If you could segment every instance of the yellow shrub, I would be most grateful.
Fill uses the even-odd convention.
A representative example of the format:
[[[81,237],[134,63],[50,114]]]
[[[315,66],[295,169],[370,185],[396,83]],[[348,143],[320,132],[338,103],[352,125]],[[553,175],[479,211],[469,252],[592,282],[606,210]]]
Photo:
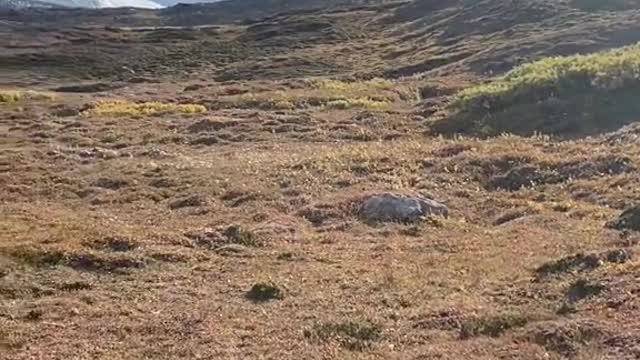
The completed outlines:
[[[206,112],[207,110],[204,106],[197,104],[181,104],[158,102],[148,102],[136,103],[124,100],[105,100],[96,102],[91,108],[83,112],[84,115],[113,115],[117,116],[134,115],[143,115],[147,116],[151,115],[171,113],[197,113]]]
[[[43,92],[28,90],[0,90],[0,103],[12,103],[20,101],[29,100],[39,101],[46,100],[50,100],[54,98],[53,94]]]

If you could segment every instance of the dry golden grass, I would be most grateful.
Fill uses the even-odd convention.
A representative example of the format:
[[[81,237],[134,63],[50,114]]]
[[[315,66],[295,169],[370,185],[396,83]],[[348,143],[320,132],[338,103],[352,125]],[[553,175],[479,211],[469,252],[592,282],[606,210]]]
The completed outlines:
[[[220,102],[228,107],[252,108],[256,107],[266,110],[284,110],[326,107],[332,109],[360,109],[377,110],[390,108],[395,103],[400,103],[416,100],[416,91],[419,81],[411,79],[403,82],[380,79],[376,79],[365,81],[352,81],[352,82],[324,79],[304,81],[305,86],[288,89],[280,89],[271,91],[249,92],[238,95],[224,95],[219,97]]]
[[[368,110],[382,109],[388,106],[390,102],[384,101],[374,100],[370,98],[348,98],[344,100],[332,100],[327,102],[326,106],[330,108],[342,109],[357,108],[370,109]]]
[[[416,9],[386,7],[277,17],[268,23],[224,26],[208,29],[105,29],[103,25],[84,30],[95,42],[75,41],[77,32],[38,33],[58,38],[43,50],[50,80],[60,76],[84,78],[85,73],[132,81],[43,103],[27,102],[0,109],[0,353],[0,359],[150,358],[257,359],[592,359],[595,353],[606,359],[637,359],[640,266],[637,257],[640,233],[611,230],[603,225],[640,199],[640,148],[635,131],[562,141],[548,136],[503,135],[485,139],[426,137],[423,115],[446,102],[450,90],[478,76],[466,71],[492,57],[510,58],[522,49],[493,47],[509,32],[469,2],[455,2],[445,11],[425,11],[429,1],[415,3]],[[384,191],[418,194],[444,202],[450,208],[450,217],[429,217],[414,223],[364,223],[357,212],[362,197]],[[513,35],[542,46],[558,40],[556,28],[534,22],[510,27]],[[534,15],[544,17],[546,25],[560,21],[543,16],[547,10],[565,9],[568,2],[533,0]],[[516,19],[528,18],[520,4],[489,0],[486,9],[505,9]],[[103,18],[106,25],[115,21],[154,22],[157,13],[130,11],[123,19]],[[616,26],[617,15],[608,13],[598,21],[574,28],[584,34],[599,26]],[[455,35],[477,20],[488,34]],[[74,62],[73,72],[55,61],[83,59],[95,53],[95,62]],[[33,80],[42,69],[28,66],[14,76]],[[390,75],[398,80],[342,80],[374,75]],[[76,110],[89,103],[105,111],[78,115]],[[126,53],[121,59],[136,70],[125,75],[115,55]],[[388,26],[384,13],[411,18]],[[457,15],[436,22],[428,21],[451,10]],[[180,108],[178,103],[204,104],[206,108]],[[631,14],[620,25],[628,37]],[[575,9],[557,16],[574,19]],[[442,35],[418,27],[438,27]],[[594,36],[589,46],[607,41]],[[158,98],[155,106],[140,101]],[[33,34],[16,32],[30,41]],[[522,31],[537,34],[531,40]]]
[[[0,103],[12,103],[24,101],[41,101],[50,100],[54,99],[54,95],[50,93],[46,92],[37,91],[31,90],[0,90]]]
[[[206,112],[208,110],[203,105],[195,104],[180,104],[160,102],[156,101],[150,102],[142,102],[138,103],[124,100],[101,100],[92,105],[90,108],[81,113],[88,116],[97,115],[130,116],[134,116],[141,115],[146,116],[176,113],[185,113],[189,114]]]
[[[371,80],[359,81],[343,81],[331,79],[326,79],[310,80],[312,87],[331,95],[336,96],[348,96],[355,93],[370,93],[379,90],[388,89],[394,87],[395,82],[387,79],[376,78]]]
[[[545,137],[503,136],[487,140],[426,138],[411,130],[392,141],[331,141],[332,132],[306,131],[311,141],[300,141],[294,128],[265,133],[250,121],[272,122],[265,111],[251,110],[243,121],[231,118],[226,110],[193,119],[113,122],[108,126],[117,139],[104,143],[105,121],[99,117],[70,118],[85,125],[81,131],[58,133],[55,121],[48,122],[51,143],[45,145],[48,168],[34,168],[28,165],[44,160],[28,140],[34,131],[27,126],[10,134],[19,146],[8,153],[7,162],[14,164],[11,176],[2,176],[0,227],[4,236],[0,252],[0,296],[8,300],[2,306],[3,350],[13,358],[33,358],[54,351],[62,356],[103,356],[247,358],[271,354],[286,359],[323,354],[330,358],[375,358],[400,353],[404,357],[443,353],[457,360],[478,352],[536,358],[549,351],[536,341],[524,341],[525,346],[503,350],[517,339],[532,337],[538,327],[571,326],[556,311],[563,303],[564,291],[578,279],[570,273],[537,284],[530,281],[539,265],[579,252],[597,252],[617,246],[618,234],[604,229],[603,223],[619,212],[610,207],[638,194],[636,171],[599,175],[580,172],[560,183],[538,183],[513,191],[485,189],[486,173],[504,157],[525,158],[532,165],[578,163],[580,169],[604,155],[623,154],[640,163],[640,148],[635,144],[599,144],[599,139],[557,142]],[[453,212],[448,219],[434,218],[418,224],[365,225],[349,209],[349,203],[367,193],[385,190],[427,193],[446,202]],[[190,145],[188,128],[206,118],[222,140],[205,148]],[[615,320],[598,317],[596,303],[581,301],[567,306],[580,306],[579,319],[600,321],[600,331],[615,331]],[[631,280],[638,268],[608,265],[589,274],[598,282],[613,276]],[[354,119],[346,117],[322,122],[304,121],[304,125],[327,129]],[[106,157],[91,146],[114,146],[119,155]],[[244,134],[244,140],[224,142],[223,134]],[[389,124],[401,124],[404,114],[397,114]],[[251,289],[257,286],[270,290],[264,296]],[[44,331],[51,340],[43,343],[36,340]],[[425,335],[431,338],[428,350],[420,342]],[[624,307],[621,311],[630,319],[635,310]],[[582,352],[580,339],[567,339]],[[242,351],[227,345],[242,340]],[[575,198],[576,188],[589,195]],[[319,107],[310,118],[325,114]],[[593,299],[607,301],[607,292]],[[115,334],[105,335],[105,327],[114,329]]]

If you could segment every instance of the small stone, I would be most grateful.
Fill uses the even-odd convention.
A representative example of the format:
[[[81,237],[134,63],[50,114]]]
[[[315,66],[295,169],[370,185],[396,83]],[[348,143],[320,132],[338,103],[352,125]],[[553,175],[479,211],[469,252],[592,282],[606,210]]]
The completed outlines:
[[[396,222],[411,223],[420,220],[422,217],[431,215],[448,216],[449,209],[444,205],[434,200],[422,198],[423,197],[392,193],[383,193],[370,196],[364,200],[360,209],[360,215],[362,219],[368,222]]]

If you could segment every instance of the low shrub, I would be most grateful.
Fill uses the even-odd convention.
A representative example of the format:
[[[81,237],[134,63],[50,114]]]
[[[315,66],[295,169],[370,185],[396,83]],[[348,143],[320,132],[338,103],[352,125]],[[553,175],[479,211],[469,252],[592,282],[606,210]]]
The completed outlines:
[[[44,101],[51,100],[55,97],[51,94],[46,92],[35,91],[31,90],[0,90],[0,103],[13,103],[21,101],[30,101],[28,100],[37,101]]]

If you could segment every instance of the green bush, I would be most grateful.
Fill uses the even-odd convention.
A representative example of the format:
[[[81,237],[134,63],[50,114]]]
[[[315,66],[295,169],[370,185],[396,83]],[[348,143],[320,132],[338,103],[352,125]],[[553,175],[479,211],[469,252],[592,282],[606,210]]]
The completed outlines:
[[[449,105],[450,116],[433,123],[432,130],[442,133],[473,133],[485,135],[494,135],[505,132],[528,134],[539,132],[555,134],[587,134],[617,128],[631,121],[637,120],[640,113],[640,103],[637,99],[640,92],[640,43],[618,49],[584,55],[577,55],[562,57],[551,57],[518,66],[503,76],[494,79],[487,83],[470,87],[456,94]]]

